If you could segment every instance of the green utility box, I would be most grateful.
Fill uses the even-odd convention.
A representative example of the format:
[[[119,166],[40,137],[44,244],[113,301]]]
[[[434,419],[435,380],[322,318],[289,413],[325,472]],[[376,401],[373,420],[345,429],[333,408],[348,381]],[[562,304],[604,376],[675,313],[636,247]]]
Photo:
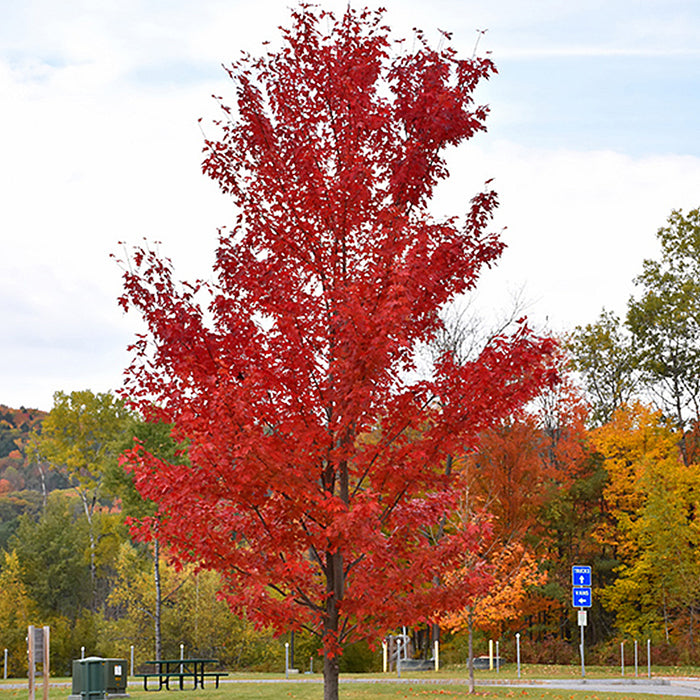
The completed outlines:
[[[127,661],[124,659],[105,659],[105,688],[108,696],[117,695],[125,695],[127,686]]]
[[[81,698],[83,700],[102,700],[106,697],[105,678],[105,660],[100,657],[89,657],[82,659],[73,661],[73,665],[72,692],[71,697]]]
[[[89,657],[73,661],[72,692],[68,700],[103,700],[110,696],[126,696],[127,676],[127,661],[123,659],[106,659],[99,657]]]

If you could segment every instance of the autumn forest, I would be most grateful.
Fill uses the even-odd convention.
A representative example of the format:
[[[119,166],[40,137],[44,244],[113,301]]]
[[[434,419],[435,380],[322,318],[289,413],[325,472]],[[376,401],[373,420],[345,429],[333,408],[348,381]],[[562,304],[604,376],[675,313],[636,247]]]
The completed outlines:
[[[471,564],[489,569],[489,586],[481,593],[465,599],[463,610],[440,621],[445,660],[464,661],[466,631],[472,623],[477,640],[500,639],[504,649],[510,649],[515,632],[522,633],[524,658],[534,661],[576,661],[577,626],[571,603],[570,566],[580,563],[592,565],[594,594],[587,632],[591,658],[613,659],[620,640],[651,640],[658,661],[699,661],[698,616],[700,609],[700,530],[699,349],[700,211],[674,212],[659,233],[662,257],[646,262],[624,320],[606,311],[594,322],[559,339],[561,382],[536,397],[526,408],[481,435],[478,449],[454,459],[464,492],[454,518],[489,520]],[[65,670],[82,646],[104,655],[124,656],[133,643],[141,660],[155,654],[156,596],[153,547],[133,541],[126,521],[148,509],[120,465],[119,456],[137,438],[167,451],[176,449],[167,429],[137,420],[114,396],[79,391],[56,394],[52,412],[2,407],[0,414],[0,542],[4,553],[0,578],[0,640],[10,651],[10,671],[26,673],[25,632],[27,624],[51,624],[58,669]],[[215,574],[170,565],[166,549],[160,552],[160,642],[163,655],[176,655],[180,644],[219,657],[230,668],[276,668],[282,663],[281,646],[269,630],[257,630],[244,618],[234,616],[216,595],[219,583]],[[483,325],[463,314],[451,316],[439,341],[464,354],[483,340]],[[361,644],[345,654],[350,668],[376,668],[378,656]],[[297,640],[297,663],[308,669],[318,643],[301,635]]]

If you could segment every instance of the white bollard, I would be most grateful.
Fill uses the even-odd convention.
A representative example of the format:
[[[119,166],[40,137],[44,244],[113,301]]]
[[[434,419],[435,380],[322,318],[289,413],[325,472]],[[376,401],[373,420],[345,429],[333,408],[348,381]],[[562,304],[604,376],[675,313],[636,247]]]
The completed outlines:
[[[621,657],[621,676],[624,676],[625,669],[624,658],[624,641],[620,643]]]

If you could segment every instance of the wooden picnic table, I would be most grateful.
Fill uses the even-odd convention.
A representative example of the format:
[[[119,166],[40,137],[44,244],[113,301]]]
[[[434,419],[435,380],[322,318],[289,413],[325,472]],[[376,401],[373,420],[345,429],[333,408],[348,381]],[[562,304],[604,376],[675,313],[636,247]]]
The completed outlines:
[[[171,690],[170,683],[171,679],[176,679],[180,690],[184,690],[184,679],[193,679],[193,689],[204,688],[205,678],[215,679],[216,688],[218,688],[220,678],[229,674],[219,671],[205,671],[205,664],[217,664],[219,660],[208,658],[182,658],[180,659],[172,659],[150,660],[145,663],[154,666],[155,670],[151,672],[136,674],[136,676],[143,677],[144,683],[144,690],[148,691],[148,678],[158,678],[158,690],[162,690],[165,685],[166,690]]]

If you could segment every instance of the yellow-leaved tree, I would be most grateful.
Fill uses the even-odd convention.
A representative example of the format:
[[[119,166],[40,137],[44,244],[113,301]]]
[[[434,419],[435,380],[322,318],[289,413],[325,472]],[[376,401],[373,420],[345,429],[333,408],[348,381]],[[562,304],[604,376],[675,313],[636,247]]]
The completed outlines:
[[[28,593],[22,579],[19,559],[15,551],[4,553],[2,567],[0,571],[0,637],[4,646],[8,651],[8,675],[18,677],[27,674],[27,652],[26,637],[28,625],[36,622],[36,610],[35,605]]]
[[[676,643],[684,642],[693,648],[695,634],[693,621],[700,592],[700,525],[697,514],[700,508],[700,465],[684,463],[679,433],[668,426],[659,413],[639,403],[621,408],[609,423],[594,432],[593,437],[596,448],[603,458],[609,479],[604,492],[610,518],[595,533],[601,543],[613,549],[619,562],[617,580],[600,593],[604,604],[615,613],[620,633],[634,637],[648,635]]]

